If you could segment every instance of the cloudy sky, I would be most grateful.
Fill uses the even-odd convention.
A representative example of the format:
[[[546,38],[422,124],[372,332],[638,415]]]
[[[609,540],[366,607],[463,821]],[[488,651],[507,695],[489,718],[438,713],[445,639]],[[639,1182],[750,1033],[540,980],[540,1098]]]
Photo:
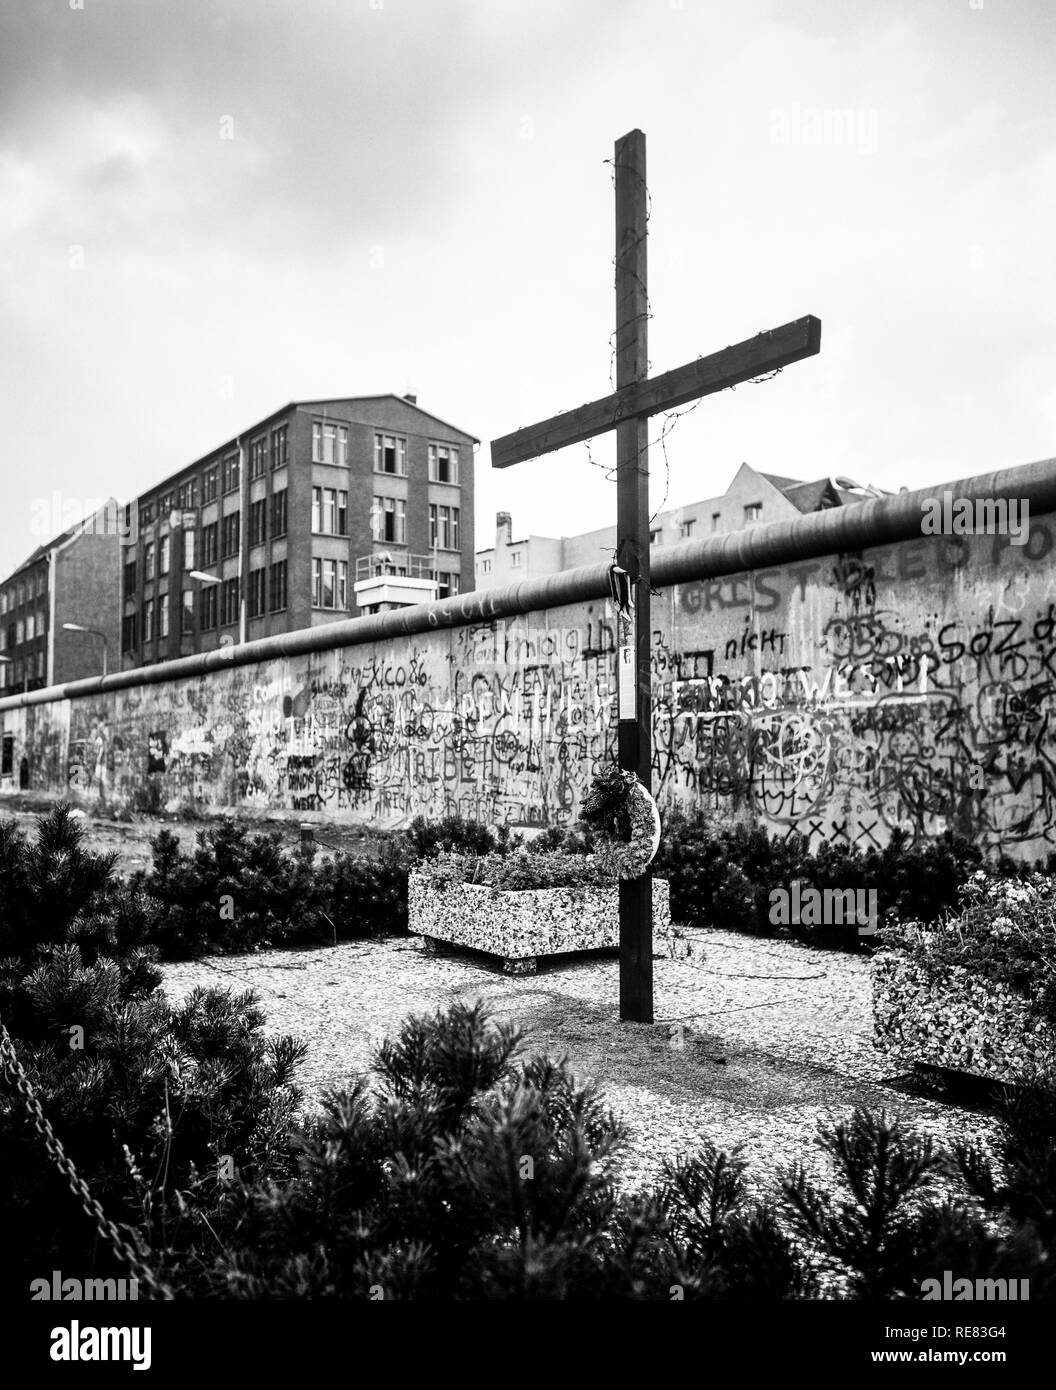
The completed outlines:
[[[840,473],[891,488],[947,481],[1056,454],[1056,101],[1056,6],[1045,0],[297,0],[25,0],[0,9],[0,380],[7,422],[0,564],[7,571],[43,538],[31,530],[42,499],[132,495],[295,397],[416,391],[421,405],[485,440],[478,457],[478,544],[487,544],[497,507],[513,511],[516,533],[573,533],[614,520],[614,488],[581,447],[499,474],[489,469],[488,439],[609,391],[613,237],[612,142],[635,126],[649,139],[651,360],[657,372],[810,312],[824,321],[822,353],[772,380],[709,398],[675,424],[653,459],[653,506],[678,505],[722,491],[740,462],[804,479]],[[611,459],[612,442],[597,442],[594,460]]]

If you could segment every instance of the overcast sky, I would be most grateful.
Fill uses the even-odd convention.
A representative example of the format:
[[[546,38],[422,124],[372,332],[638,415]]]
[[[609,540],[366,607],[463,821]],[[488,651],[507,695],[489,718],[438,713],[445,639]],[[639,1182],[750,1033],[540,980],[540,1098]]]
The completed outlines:
[[[614,138],[637,126],[647,133],[650,194],[650,359],[657,372],[810,312],[823,319],[822,353],[771,380],[707,399],[677,423],[653,457],[652,506],[677,505],[722,492],[740,463],[803,479],[842,474],[897,490],[1056,455],[1056,62],[1056,6],[1045,0],[182,0],[21,0],[0,9],[0,367],[6,428],[0,566],[6,572],[44,538],[30,529],[39,499],[131,496],[294,398],[416,391],[422,406],[484,440],[477,462],[477,545],[490,544],[496,508],[513,511],[515,535],[575,533],[614,521],[615,489],[580,446],[500,474],[489,469],[488,439],[609,391],[614,197],[609,166]],[[594,445],[595,460],[612,458],[612,440]]]

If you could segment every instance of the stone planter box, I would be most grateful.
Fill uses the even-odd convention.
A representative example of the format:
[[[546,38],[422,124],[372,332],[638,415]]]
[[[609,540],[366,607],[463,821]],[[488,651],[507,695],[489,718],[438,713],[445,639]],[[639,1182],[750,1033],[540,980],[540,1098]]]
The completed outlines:
[[[1032,1012],[1022,995],[997,982],[981,979],[963,967],[948,967],[939,978],[916,963],[897,955],[880,953],[873,961],[872,972],[874,1029],[876,1045],[899,1061],[934,1066],[1004,1083],[1021,1080],[1037,1066],[1051,1065],[1056,1059],[1056,1028]]]
[[[618,884],[509,891],[474,884],[453,883],[436,890],[430,877],[412,872],[408,880],[409,932],[420,936],[435,949],[436,942],[471,948],[501,957],[507,974],[535,973],[537,957],[592,949],[619,948]],[[652,880],[654,936],[665,936],[671,931],[668,881]]]

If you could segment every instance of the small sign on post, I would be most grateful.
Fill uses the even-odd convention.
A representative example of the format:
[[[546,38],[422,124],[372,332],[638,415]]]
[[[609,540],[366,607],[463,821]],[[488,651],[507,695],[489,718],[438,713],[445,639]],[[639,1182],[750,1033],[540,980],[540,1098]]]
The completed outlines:
[[[636,721],[638,714],[635,607],[632,600],[627,608],[618,612],[618,716],[620,721]]]

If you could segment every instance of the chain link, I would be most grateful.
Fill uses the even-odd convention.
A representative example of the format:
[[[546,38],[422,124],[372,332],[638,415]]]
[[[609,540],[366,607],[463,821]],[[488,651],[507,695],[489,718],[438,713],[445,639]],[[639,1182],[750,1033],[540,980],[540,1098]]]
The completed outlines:
[[[94,1221],[102,1238],[110,1244],[118,1258],[130,1267],[141,1285],[145,1286],[153,1298],[160,1300],[173,1300],[172,1290],[157,1278],[134,1247],[125,1240],[117,1226],[108,1218],[58,1139],[21,1064],[12,1040],[4,1023],[0,1019],[0,1070],[12,1086],[22,1096],[28,1116],[59,1171],[67,1181],[73,1195],[79,1199],[87,1216]]]

